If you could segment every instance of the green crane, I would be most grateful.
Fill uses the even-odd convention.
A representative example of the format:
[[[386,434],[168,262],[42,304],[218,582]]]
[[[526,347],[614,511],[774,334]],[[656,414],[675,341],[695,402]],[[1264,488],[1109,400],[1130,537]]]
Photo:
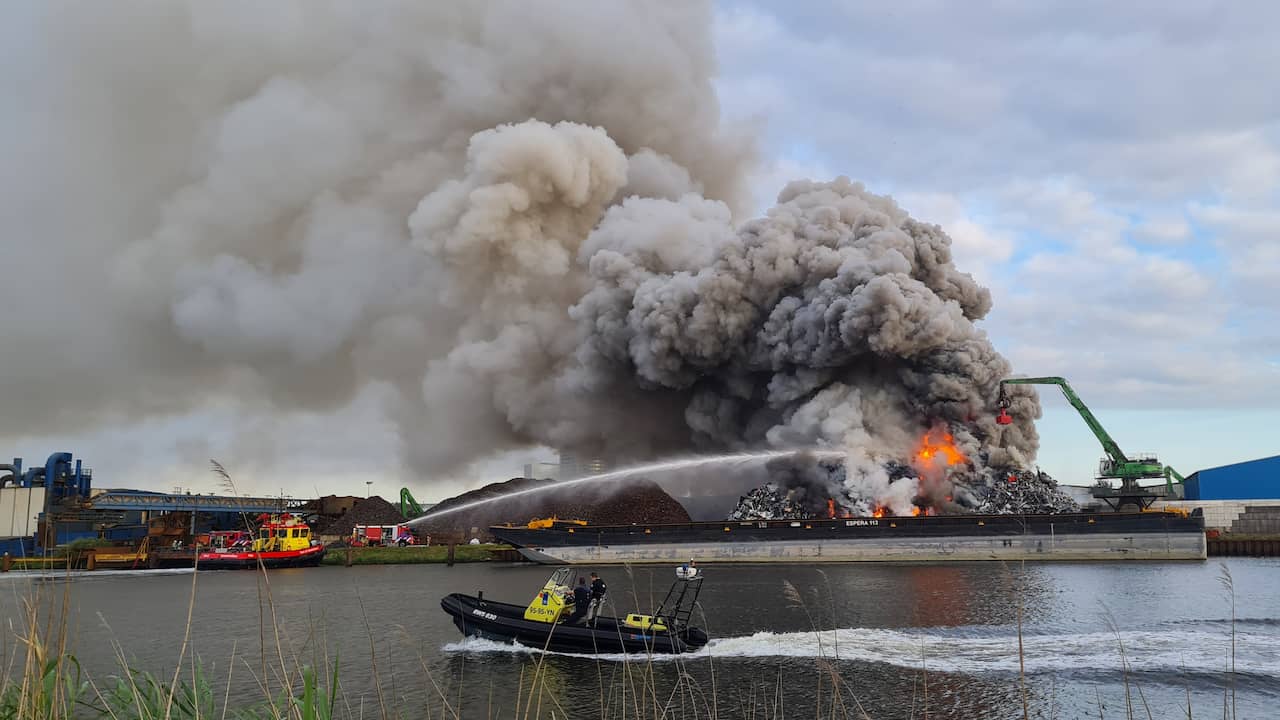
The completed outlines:
[[[1165,495],[1173,495],[1173,477],[1182,483],[1182,476],[1171,467],[1164,466],[1155,456],[1129,458],[1063,377],[1037,377],[1032,378],[1012,378],[1001,380],[1000,387],[998,424],[1007,425],[1013,421],[1008,414],[1009,401],[1005,389],[1005,385],[1055,385],[1059,387],[1069,402],[1079,413],[1102,446],[1106,455],[1100,463],[1098,477],[1103,480],[1116,479],[1120,480],[1120,488],[1115,489],[1105,486],[1095,488],[1093,494],[1117,509],[1125,504],[1134,504],[1144,508],[1161,495],[1139,485],[1138,481],[1144,479],[1161,478],[1165,480]]]
[[[419,517],[424,514],[424,510],[416,500],[408,488],[402,488],[400,494],[400,513],[407,519],[411,519]]]

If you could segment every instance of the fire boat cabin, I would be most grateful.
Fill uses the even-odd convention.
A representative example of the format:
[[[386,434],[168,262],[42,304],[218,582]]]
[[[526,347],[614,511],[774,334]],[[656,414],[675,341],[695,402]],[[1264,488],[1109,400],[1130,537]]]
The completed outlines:
[[[215,538],[211,538],[213,546],[207,551],[199,553],[197,567],[201,569],[236,569],[297,567],[318,565],[325,555],[325,547],[316,541],[309,526],[298,517],[287,513],[279,515],[259,515],[261,523],[254,538],[249,542],[249,534],[241,532],[221,533]]]

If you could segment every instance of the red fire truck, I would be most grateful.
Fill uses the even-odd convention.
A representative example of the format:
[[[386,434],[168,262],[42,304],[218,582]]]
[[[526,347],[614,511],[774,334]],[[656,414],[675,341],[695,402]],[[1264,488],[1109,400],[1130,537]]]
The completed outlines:
[[[385,546],[396,545],[400,546],[421,545],[429,545],[429,539],[421,541],[416,537],[407,524],[390,524],[388,525],[355,525],[347,544],[354,546]]]

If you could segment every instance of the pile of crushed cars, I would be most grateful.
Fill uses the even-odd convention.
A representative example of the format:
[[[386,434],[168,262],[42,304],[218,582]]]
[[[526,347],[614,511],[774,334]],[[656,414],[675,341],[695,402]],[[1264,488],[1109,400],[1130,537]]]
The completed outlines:
[[[955,480],[952,492],[954,499],[940,514],[1055,514],[1079,512],[1079,506],[1073,498],[1062,491],[1051,476],[1037,470],[1001,470],[989,469],[963,481]],[[727,519],[736,521],[753,520],[792,520],[822,518],[826,516],[799,501],[805,494],[780,488],[777,483],[770,482],[743,495]],[[886,469],[894,479],[911,473],[906,466],[894,463]]]
[[[1054,514],[1080,512],[1078,502],[1059,489],[1057,482],[1046,473],[1032,470],[1016,471],[1011,470],[991,473],[986,482],[978,487],[969,487],[979,501],[973,512],[983,514]]]

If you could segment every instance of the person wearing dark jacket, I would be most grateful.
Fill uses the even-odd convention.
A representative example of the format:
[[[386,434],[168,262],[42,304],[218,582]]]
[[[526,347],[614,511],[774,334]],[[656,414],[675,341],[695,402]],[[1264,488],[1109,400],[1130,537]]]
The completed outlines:
[[[574,611],[568,619],[568,623],[576,623],[585,616],[589,609],[591,594],[586,582],[585,578],[579,577],[577,586],[573,590]]]
[[[597,573],[593,572],[590,575],[592,579],[590,590],[590,606],[587,617],[587,623],[593,623],[596,619],[607,594],[607,587],[604,581],[599,577]]]

